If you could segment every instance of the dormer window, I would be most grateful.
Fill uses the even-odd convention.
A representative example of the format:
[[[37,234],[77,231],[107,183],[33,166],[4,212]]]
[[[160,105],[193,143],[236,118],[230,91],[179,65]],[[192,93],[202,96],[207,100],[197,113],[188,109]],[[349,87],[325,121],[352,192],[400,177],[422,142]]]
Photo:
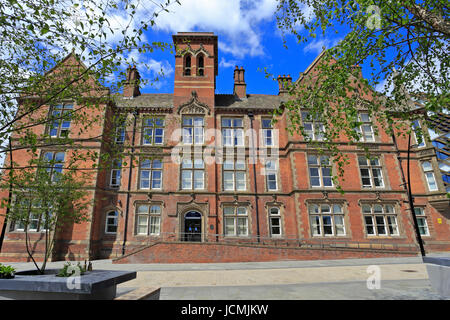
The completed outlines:
[[[204,58],[203,54],[200,54],[197,59],[197,76],[204,76]]]
[[[191,57],[189,54],[185,56],[184,74],[186,76],[190,76],[191,74]]]

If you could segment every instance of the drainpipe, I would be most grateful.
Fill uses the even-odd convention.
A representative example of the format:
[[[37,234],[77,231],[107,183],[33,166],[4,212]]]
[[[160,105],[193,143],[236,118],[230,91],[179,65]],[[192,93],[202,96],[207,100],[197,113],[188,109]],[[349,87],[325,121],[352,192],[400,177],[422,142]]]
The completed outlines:
[[[260,236],[259,219],[259,215],[258,194],[257,188],[256,173],[256,160],[255,149],[256,145],[254,136],[253,127],[253,122],[254,116],[253,112],[249,112],[248,116],[249,116],[250,120],[250,124],[252,137],[252,144],[253,146],[252,151],[253,161],[254,159],[253,168],[254,181],[255,197],[255,202],[256,216],[257,236],[257,241],[259,244],[260,240]]]
[[[218,205],[218,177],[217,156],[217,122],[216,115],[214,112],[214,126],[215,134],[214,132],[215,147],[214,156],[215,154],[215,159],[214,163],[215,169],[215,199],[216,221],[215,226],[216,242],[219,242],[219,237],[218,222],[219,218]]]
[[[139,114],[137,108],[133,111],[134,118],[133,129],[131,147],[130,164],[127,195],[126,208],[125,218],[124,229],[124,235],[122,249],[122,255],[125,255],[125,250],[127,238],[128,219],[129,213],[130,192],[131,188],[132,173],[132,169],[134,154],[135,149],[134,148],[135,143],[136,123],[138,115]]]

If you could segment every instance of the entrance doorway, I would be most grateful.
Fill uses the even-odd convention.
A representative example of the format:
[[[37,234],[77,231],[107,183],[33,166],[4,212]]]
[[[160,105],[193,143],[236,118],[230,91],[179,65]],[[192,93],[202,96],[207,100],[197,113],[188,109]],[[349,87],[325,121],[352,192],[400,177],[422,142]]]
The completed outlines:
[[[184,241],[198,242],[202,242],[201,235],[201,221],[202,221],[200,213],[193,211],[189,211],[191,212],[186,213],[184,217],[184,224],[185,228],[184,233]]]

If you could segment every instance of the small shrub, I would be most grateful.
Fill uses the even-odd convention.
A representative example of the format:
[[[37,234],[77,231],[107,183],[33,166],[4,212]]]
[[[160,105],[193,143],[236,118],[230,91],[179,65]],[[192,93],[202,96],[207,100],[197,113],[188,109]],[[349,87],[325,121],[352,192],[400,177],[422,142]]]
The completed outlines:
[[[56,276],[63,277],[69,277],[77,273],[77,267],[79,271],[78,275],[83,275],[86,271],[86,267],[81,266],[80,262],[77,263],[77,265],[73,265],[69,262],[66,262],[63,267],[58,273]],[[69,268],[70,266],[70,270]]]
[[[15,277],[15,273],[16,271],[12,266],[8,266],[0,264],[0,278],[6,279],[10,279]]]

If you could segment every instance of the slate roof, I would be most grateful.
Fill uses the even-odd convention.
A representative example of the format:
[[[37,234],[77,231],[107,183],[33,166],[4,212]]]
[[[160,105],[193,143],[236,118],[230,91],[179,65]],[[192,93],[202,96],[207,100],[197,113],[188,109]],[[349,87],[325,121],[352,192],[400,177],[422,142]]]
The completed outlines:
[[[239,100],[232,94],[215,94],[215,108],[223,110],[253,109],[266,110],[272,110],[278,108],[282,102],[286,100],[284,97],[276,95],[252,94],[248,94],[246,99]],[[143,94],[132,99],[128,99],[121,96],[115,99],[117,107],[160,108],[173,108],[173,94]]]
[[[234,95],[230,94],[215,94],[215,108],[226,109],[263,109],[272,110],[278,108],[282,102],[287,99],[282,96],[275,95],[253,94],[247,94],[247,98],[239,100]]]
[[[146,108],[144,107],[151,108],[173,108],[173,94],[142,94],[142,95],[129,99],[125,98],[121,96],[115,100],[117,107],[133,107]]]

